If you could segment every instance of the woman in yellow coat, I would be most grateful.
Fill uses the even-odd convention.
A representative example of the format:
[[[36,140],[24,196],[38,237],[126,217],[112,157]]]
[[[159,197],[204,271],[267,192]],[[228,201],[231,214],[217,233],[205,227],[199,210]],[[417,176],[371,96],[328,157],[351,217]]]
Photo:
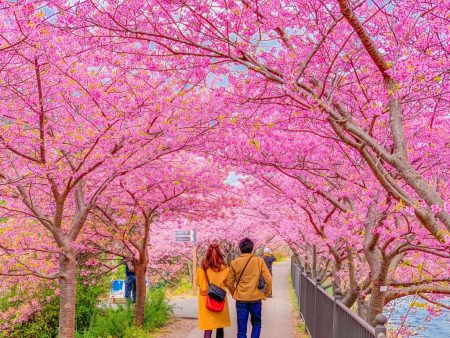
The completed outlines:
[[[226,288],[225,283],[228,273],[228,268],[225,263],[219,247],[217,244],[211,244],[206,252],[206,256],[197,272],[197,278],[196,282],[199,287],[198,304],[198,317],[199,315],[198,325],[199,329],[205,331],[204,336],[206,338],[212,338],[212,330],[217,330],[216,338],[220,338],[224,337],[224,332],[223,328],[231,326],[227,297],[225,300],[224,309],[220,312],[215,312],[211,311],[206,308],[206,299],[208,288],[208,284],[205,272],[206,271],[210,282],[224,289]]]

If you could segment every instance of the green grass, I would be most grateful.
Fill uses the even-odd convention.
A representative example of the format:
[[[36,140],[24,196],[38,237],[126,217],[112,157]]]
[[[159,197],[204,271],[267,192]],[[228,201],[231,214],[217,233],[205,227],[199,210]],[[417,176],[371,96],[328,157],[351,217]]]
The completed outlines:
[[[0,332],[0,337],[23,338],[35,337],[44,338],[53,338],[57,336],[58,326],[59,304],[59,298],[55,295],[55,291],[46,285],[45,289],[44,286],[34,298],[40,305],[40,310],[35,313],[26,321],[16,323],[13,327],[13,332]],[[80,279],[77,287],[76,300],[77,304],[76,311],[76,329],[86,328],[90,323],[94,314],[98,309],[96,307],[100,296],[104,294],[108,284],[103,280],[94,285],[84,285]],[[8,308],[21,306],[21,302],[26,301],[26,295],[21,296],[13,286],[7,294],[0,298],[0,313],[7,310]],[[10,301],[16,298],[20,299],[17,301]]]
[[[59,298],[54,297],[48,302],[41,300],[41,310],[33,315],[29,321],[17,323],[14,327],[14,332],[5,333],[4,337],[0,332],[0,337],[21,338],[33,337],[48,338],[56,337],[58,325],[59,303]],[[43,298],[51,293],[51,290],[43,290]]]
[[[98,309],[92,320],[90,325],[86,330],[77,333],[77,338],[148,338],[153,337],[152,333],[156,332],[158,328],[163,327],[173,315],[172,309],[166,300],[164,289],[155,289],[149,292],[145,307],[144,328],[138,328],[134,327],[134,309],[132,305],[122,305],[115,309],[109,308]]]
[[[310,337],[306,331],[304,322],[300,316],[299,313],[299,305],[297,301],[297,299],[294,288],[293,288],[291,276],[289,274],[288,289],[288,294],[289,302],[291,303],[293,310],[295,314],[295,324],[296,324],[295,328],[296,338],[310,338]]]
[[[144,327],[148,330],[152,332],[159,328],[163,327],[169,320],[173,315],[173,311],[172,307],[168,304],[165,295],[165,290],[161,288],[150,291],[148,297],[146,304],[145,314],[144,319]]]
[[[134,315],[132,306],[120,306],[115,309],[110,308],[100,309],[98,311],[92,319],[91,325],[84,331],[77,333],[77,337],[90,338],[94,338],[125,337],[125,333],[133,326],[133,321]]]
[[[134,328],[134,306],[123,305],[116,309],[98,307],[99,302],[109,290],[109,278],[105,278],[92,285],[84,285],[81,281],[77,284],[76,331],[76,338],[153,338],[156,331],[167,323],[173,314],[172,309],[166,299],[164,288],[160,287],[150,290],[147,298],[143,328]],[[40,304],[41,310],[33,314],[29,320],[15,324],[12,332],[0,332],[0,337],[23,338],[53,338],[57,337],[59,306],[59,299],[53,290],[47,287],[39,291],[35,298]],[[0,295],[0,313],[11,308],[17,307],[27,300],[21,294],[19,288],[12,287],[7,294]]]
[[[187,296],[193,296],[192,285],[189,276],[183,276],[176,282],[177,286],[173,286],[167,289],[166,293],[168,297]]]
[[[276,260],[276,262],[282,262],[288,259],[289,257],[286,253],[279,251],[274,251],[273,254],[275,256]]]

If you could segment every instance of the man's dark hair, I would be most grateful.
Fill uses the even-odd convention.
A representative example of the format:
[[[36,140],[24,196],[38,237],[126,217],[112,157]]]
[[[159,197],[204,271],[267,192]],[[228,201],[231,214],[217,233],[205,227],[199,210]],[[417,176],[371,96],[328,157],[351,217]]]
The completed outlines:
[[[241,253],[250,253],[253,251],[254,245],[253,241],[250,238],[246,237],[240,241],[239,246]]]

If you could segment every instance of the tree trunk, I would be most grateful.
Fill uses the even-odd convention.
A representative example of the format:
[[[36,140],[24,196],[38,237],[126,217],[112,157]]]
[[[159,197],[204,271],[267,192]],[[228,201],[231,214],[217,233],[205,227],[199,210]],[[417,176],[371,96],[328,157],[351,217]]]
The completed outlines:
[[[376,325],[375,321],[375,317],[379,314],[381,314],[383,310],[385,302],[386,291],[381,291],[379,287],[387,285],[383,280],[379,279],[373,282],[367,317],[367,321],[373,326]]]
[[[355,267],[354,263],[353,252],[351,248],[347,247],[346,252],[347,250],[347,254],[349,281],[349,289],[348,291],[342,300],[342,301],[347,307],[351,307],[357,301],[360,291],[360,289],[358,283],[356,279]]]
[[[352,286],[345,295],[342,300],[342,303],[348,307],[352,307],[358,299],[360,291],[358,286]]]
[[[136,267],[136,293],[135,316],[135,325],[141,328],[144,324],[144,318],[147,286],[146,288],[146,278],[147,262],[145,265],[141,265]]]
[[[358,298],[357,305],[358,311],[358,315],[362,318],[367,321],[367,316],[368,312],[367,303],[365,300],[365,297],[360,295]]]
[[[335,260],[335,263],[332,269],[332,282],[333,296],[335,293],[336,289],[341,287],[341,280],[339,276],[338,277],[338,272],[341,270],[342,266],[342,260],[337,255],[333,255]]]
[[[59,338],[74,338],[75,322],[76,296],[76,285],[77,281],[76,278],[77,266],[75,254],[71,251],[63,255],[61,254],[59,265],[59,270],[62,276],[59,278],[60,294],[59,324],[58,335]]]
[[[317,254],[316,247],[317,246],[313,245],[312,254],[312,259],[311,274],[311,278],[315,281],[317,277]]]

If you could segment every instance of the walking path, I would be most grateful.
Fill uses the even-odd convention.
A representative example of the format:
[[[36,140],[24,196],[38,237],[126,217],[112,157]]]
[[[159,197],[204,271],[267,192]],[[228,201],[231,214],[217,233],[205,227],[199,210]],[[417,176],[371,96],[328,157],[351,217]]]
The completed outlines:
[[[291,307],[288,297],[288,276],[290,272],[290,261],[285,261],[273,265],[273,297],[263,302],[262,331],[261,338],[294,338],[292,322],[292,316]],[[175,316],[187,318],[198,318],[197,309],[197,298],[178,298],[173,300],[175,307]],[[232,327],[225,329],[225,337],[236,337],[237,333],[236,320],[236,313],[233,299],[229,298],[230,312],[232,323]],[[186,338],[203,338],[203,331],[196,329],[186,334]],[[251,325],[249,322],[248,331],[248,338],[250,335]]]

